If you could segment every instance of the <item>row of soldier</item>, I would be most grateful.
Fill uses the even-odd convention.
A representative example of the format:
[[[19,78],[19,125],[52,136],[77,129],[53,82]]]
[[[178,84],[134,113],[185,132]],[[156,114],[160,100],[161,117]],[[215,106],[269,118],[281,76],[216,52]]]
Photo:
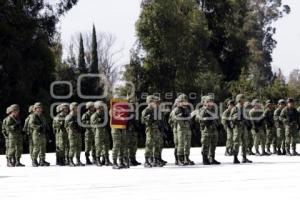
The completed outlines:
[[[194,165],[194,161],[189,160],[192,136],[191,123],[196,123],[200,126],[203,164],[207,165],[214,164],[221,164],[215,158],[215,152],[218,141],[218,133],[222,122],[227,134],[226,150],[225,155],[234,157],[233,163],[239,164],[238,153],[242,146],[242,163],[251,163],[246,154],[253,155],[252,147],[255,146],[255,155],[271,155],[270,145],[273,144],[273,153],[292,155],[299,155],[296,151],[296,143],[298,139],[299,123],[299,112],[294,107],[294,99],[288,99],[287,106],[284,100],[280,100],[276,111],[272,102],[267,102],[266,108],[262,108],[259,100],[254,100],[250,105],[246,100],[243,94],[237,95],[236,100],[228,102],[228,107],[221,116],[215,114],[216,107],[212,96],[204,96],[201,108],[192,111],[189,106],[188,96],[182,94],[176,99],[168,121],[172,129],[175,148],[175,163],[180,166]],[[85,128],[84,136],[86,165],[90,164],[111,166],[115,169],[127,168],[141,164],[136,160],[137,142],[137,123],[135,118],[127,122],[127,129],[111,128],[111,134],[107,126],[102,126],[105,116],[103,102],[99,101],[94,103],[90,102],[86,104],[87,111],[83,115],[81,121]],[[82,135],[82,128],[78,122],[77,117],[78,107],[77,103],[62,104],[57,107],[57,115],[53,120],[53,128],[55,135],[57,165],[84,166],[80,159]],[[165,166],[166,162],[162,159],[163,139],[160,127],[160,120],[157,116],[160,102],[158,97],[151,95],[147,97],[147,106],[142,113],[141,121],[145,126],[146,139],[145,148],[145,167]],[[29,149],[33,167],[50,165],[45,159],[46,153],[46,122],[43,112],[43,107],[41,103],[36,103],[29,108],[29,115],[25,121],[23,131],[27,133],[29,140]],[[6,109],[8,116],[3,120],[2,131],[6,140],[6,146],[7,166],[24,166],[20,161],[22,153],[22,129],[19,117],[19,105],[12,105]],[[109,157],[110,141],[110,134],[113,142],[112,155],[112,164]],[[89,159],[92,152],[92,161]],[[261,145],[261,153],[258,149]]]

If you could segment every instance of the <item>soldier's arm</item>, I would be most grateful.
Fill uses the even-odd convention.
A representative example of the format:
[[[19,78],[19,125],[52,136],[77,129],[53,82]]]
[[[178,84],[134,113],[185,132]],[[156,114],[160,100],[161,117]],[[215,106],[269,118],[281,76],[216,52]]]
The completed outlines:
[[[287,110],[285,109],[283,109],[280,114],[279,119],[284,123],[286,123],[288,119],[287,118]]]
[[[13,120],[10,116],[7,120],[6,125],[6,129],[9,131],[14,131],[18,129],[20,125],[21,124],[17,124],[15,120]]]
[[[234,107],[231,111],[229,116],[230,118],[233,122],[237,120],[238,118],[238,112],[236,107]]]
[[[1,130],[4,137],[6,138],[8,136],[6,130],[6,119],[5,119],[2,124],[1,129],[3,130]]]
[[[29,120],[29,125],[33,130],[37,131],[41,131],[43,128],[43,124],[38,120],[36,115],[32,115]]]

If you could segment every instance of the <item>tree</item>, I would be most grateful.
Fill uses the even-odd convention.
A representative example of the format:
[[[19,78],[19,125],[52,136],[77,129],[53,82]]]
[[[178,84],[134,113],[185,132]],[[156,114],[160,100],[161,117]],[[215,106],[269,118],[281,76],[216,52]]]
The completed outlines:
[[[90,67],[90,73],[95,74],[99,73],[98,64],[98,56],[97,49],[98,51],[97,46],[97,38],[95,26],[93,24],[92,39],[92,61]]]
[[[87,73],[86,63],[85,58],[85,54],[83,41],[82,34],[80,34],[80,39],[79,37],[80,43],[79,49],[78,64],[78,68],[81,74],[82,73]]]
[[[299,99],[300,97],[300,89],[299,91],[300,85],[300,70],[298,69],[296,69],[292,71],[289,76],[288,87],[288,93],[289,97],[294,97],[292,98]]]

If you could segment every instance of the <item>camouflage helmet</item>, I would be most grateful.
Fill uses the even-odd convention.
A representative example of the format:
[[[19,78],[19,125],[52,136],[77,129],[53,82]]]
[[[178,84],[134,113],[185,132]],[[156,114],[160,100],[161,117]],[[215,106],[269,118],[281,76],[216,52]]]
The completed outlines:
[[[251,106],[254,106],[259,103],[261,102],[257,99],[254,99],[251,104],[253,105]]]
[[[287,103],[294,103],[294,99],[292,98],[288,98],[287,101]]]
[[[212,95],[207,95],[205,99],[205,103],[207,103],[211,101],[214,101],[214,99]]]
[[[235,103],[234,100],[228,100],[227,102],[227,106],[232,105],[236,104]]]
[[[10,112],[16,111],[20,109],[19,105],[15,104],[14,104],[10,106],[11,111]]]
[[[266,106],[269,106],[273,104],[271,100],[267,100],[266,102]]]
[[[101,108],[102,106],[103,108],[104,102],[102,101],[97,101],[94,103],[94,107],[97,109]]]
[[[72,110],[79,105],[78,104],[77,102],[73,102],[69,105],[69,109]]]
[[[12,111],[10,106],[6,108],[6,114],[10,114]]]
[[[89,109],[94,107],[94,103],[92,102],[87,102],[86,105],[86,109]]]
[[[280,99],[278,102],[278,105],[286,104],[286,101],[284,99]]]
[[[148,97],[147,95],[146,102],[148,104],[149,104],[153,101],[156,101],[156,97],[153,95],[149,95]]]
[[[28,113],[32,113],[33,111],[33,107],[35,106],[31,105],[30,105],[28,109]]]
[[[61,111],[61,105],[57,105],[56,108],[56,113],[62,112]]]
[[[188,101],[188,96],[186,94],[182,94],[177,97],[178,102],[181,102]]]
[[[36,102],[33,106],[33,108],[34,110],[38,108],[41,108],[43,106],[41,102]]]
[[[240,101],[245,99],[245,98],[244,94],[238,94],[236,97],[236,102],[240,102]]]
[[[65,108],[69,109],[69,104],[67,103],[64,103],[60,104],[59,108],[60,106],[60,111],[61,111]]]

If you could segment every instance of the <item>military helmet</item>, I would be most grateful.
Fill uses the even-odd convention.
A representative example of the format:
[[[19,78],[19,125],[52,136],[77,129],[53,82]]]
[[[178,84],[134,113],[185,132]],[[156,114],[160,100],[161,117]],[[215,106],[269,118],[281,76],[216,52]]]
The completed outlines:
[[[153,101],[156,101],[156,97],[153,95],[149,95],[148,97],[147,95],[146,103],[149,104]]]
[[[214,101],[214,99],[212,95],[207,95],[205,99],[205,103],[206,103],[210,101]]]
[[[61,105],[58,105],[56,108],[56,113],[62,112],[61,111]]]
[[[294,99],[292,98],[288,98],[287,101],[287,103],[293,103],[294,101]]]
[[[206,100],[207,96],[202,96],[201,99],[201,104],[204,104]]]
[[[31,105],[30,105],[28,109],[28,113],[32,113],[33,111],[33,107],[35,106]]]
[[[244,94],[238,94],[236,97],[236,102],[240,102],[241,100],[245,99],[245,98]]]
[[[178,102],[188,101],[188,96],[186,94],[182,94],[177,97]]]
[[[87,102],[86,105],[86,109],[90,109],[90,108],[94,107],[94,103],[92,102]]]
[[[286,101],[284,99],[280,99],[278,102],[279,106],[281,104],[286,104]]]
[[[272,103],[272,101],[271,100],[267,100],[266,102],[266,106],[270,106]]]
[[[78,104],[77,102],[72,102],[69,106],[70,110],[72,110],[79,105]]]
[[[60,111],[61,111],[65,108],[69,109],[67,108],[69,108],[69,104],[65,103],[62,104],[58,107],[60,107]]]
[[[94,107],[97,109],[100,109],[98,108],[103,107],[104,103],[103,101],[97,101],[94,103]]]
[[[235,104],[234,100],[230,100],[227,102],[227,106],[232,105],[233,105]]]
[[[10,106],[10,110],[12,110],[10,112],[16,111],[20,109],[19,105],[15,104],[14,104]]]
[[[41,102],[36,102],[33,106],[33,108],[34,110],[38,108],[41,108],[43,106]]]

